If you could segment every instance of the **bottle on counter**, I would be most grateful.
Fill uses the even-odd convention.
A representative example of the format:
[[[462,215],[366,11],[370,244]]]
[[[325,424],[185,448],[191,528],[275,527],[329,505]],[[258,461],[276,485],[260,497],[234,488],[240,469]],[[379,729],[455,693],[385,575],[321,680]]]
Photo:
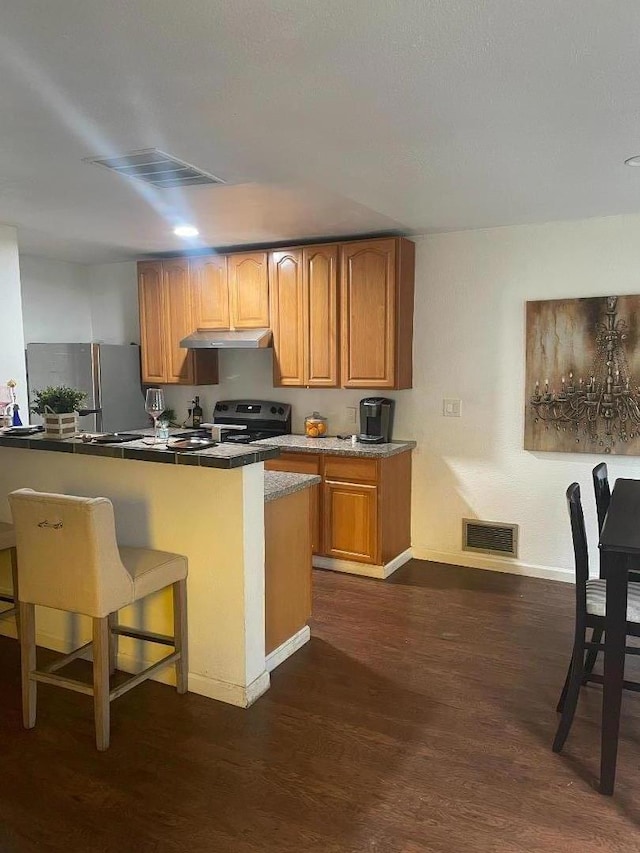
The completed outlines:
[[[200,428],[203,420],[203,410],[199,402],[199,396],[196,396],[193,402],[192,416],[192,420],[193,428],[196,429]]]

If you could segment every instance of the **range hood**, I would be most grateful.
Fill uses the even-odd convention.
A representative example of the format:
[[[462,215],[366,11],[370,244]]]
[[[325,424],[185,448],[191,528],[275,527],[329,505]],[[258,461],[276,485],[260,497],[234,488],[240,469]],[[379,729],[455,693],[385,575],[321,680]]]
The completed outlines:
[[[272,331],[266,328],[246,330],[202,331],[195,332],[180,341],[180,347],[188,349],[254,349],[270,347],[272,340]]]

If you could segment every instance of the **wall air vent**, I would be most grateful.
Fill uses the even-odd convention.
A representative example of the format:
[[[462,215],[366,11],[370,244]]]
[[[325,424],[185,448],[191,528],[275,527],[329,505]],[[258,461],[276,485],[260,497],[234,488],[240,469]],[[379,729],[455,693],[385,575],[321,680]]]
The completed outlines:
[[[155,148],[140,150],[117,156],[87,158],[84,162],[94,164],[114,171],[122,176],[145,182],[159,188],[186,187],[200,185],[223,184],[223,180],[159,150]]]
[[[475,519],[463,519],[463,539],[462,546],[463,550],[496,555],[503,555],[517,557],[518,535],[518,525],[483,521]]]

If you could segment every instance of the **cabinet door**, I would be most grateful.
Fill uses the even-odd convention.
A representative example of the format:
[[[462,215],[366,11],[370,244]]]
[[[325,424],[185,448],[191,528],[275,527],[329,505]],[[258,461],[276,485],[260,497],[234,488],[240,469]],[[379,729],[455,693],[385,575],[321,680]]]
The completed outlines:
[[[162,262],[156,261],[138,263],[138,276],[141,346],[141,368],[142,382],[147,384],[166,383],[165,335]]]
[[[195,331],[191,304],[189,282],[189,265],[186,257],[163,261],[163,271],[166,339],[167,383],[194,384],[193,357],[191,351],[180,347],[180,340]]]
[[[267,252],[233,254],[228,256],[228,271],[231,306],[231,327],[240,329],[263,328],[269,327],[268,257]]]
[[[326,245],[306,248],[303,251],[303,278],[305,333],[305,385],[315,387],[338,387],[338,312],[337,275],[338,245]]]
[[[324,485],[323,507],[324,527],[323,555],[331,557],[375,564],[378,560],[377,495],[377,486],[326,481]]]
[[[195,328],[209,330],[228,329],[230,325],[229,294],[227,276],[227,260],[226,255],[215,255],[193,258],[189,260],[189,269]]]
[[[344,387],[365,388],[393,388],[395,384],[395,265],[396,243],[395,239],[385,239],[346,244],[342,245],[341,268],[342,357],[342,380]]]
[[[305,382],[304,357],[305,341],[305,333],[302,276],[302,250],[272,252],[269,257],[270,303],[270,319],[273,332],[274,364],[274,386],[303,386]]]

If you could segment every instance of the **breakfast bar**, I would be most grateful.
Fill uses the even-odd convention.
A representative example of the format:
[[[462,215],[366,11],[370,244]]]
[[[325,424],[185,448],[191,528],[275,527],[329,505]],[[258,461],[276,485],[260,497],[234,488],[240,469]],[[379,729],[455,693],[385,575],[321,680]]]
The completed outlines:
[[[76,439],[59,440],[37,435],[16,438],[0,435],[0,520],[11,521],[6,495],[18,488],[83,496],[108,496],[114,504],[118,541],[121,546],[142,546],[186,555],[189,562],[188,591],[190,660],[188,690],[246,708],[269,688],[269,671],[308,640],[309,606],[292,614],[265,605],[265,507],[284,506],[273,524],[301,524],[302,534],[292,546],[302,561],[283,568],[298,577],[303,598],[310,595],[311,554],[309,540],[309,488],[319,478],[290,476],[284,481],[264,472],[264,461],[279,454],[277,448],[223,444],[193,453],[180,453],[141,441],[105,446]],[[39,608],[37,644],[68,654],[91,637],[87,618]],[[140,626],[158,633],[171,633],[172,606],[170,596],[161,592],[121,612],[121,623]],[[163,653],[125,636],[119,645],[118,668],[135,673],[155,662]],[[277,643],[267,649],[269,612],[275,612]],[[287,589],[290,581],[272,573],[271,582],[277,595],[284,581]],[[169,669],[158,674],[158,680],[173,683],[173,671]],[[1,585],[9,585],[8,566],[2,566]],[[0,627],[7,634],[15,633],[12,623],[5,621]],[[280,533],[271,541],[282,540]],[[295,638],[288,634],[290,624]]]

